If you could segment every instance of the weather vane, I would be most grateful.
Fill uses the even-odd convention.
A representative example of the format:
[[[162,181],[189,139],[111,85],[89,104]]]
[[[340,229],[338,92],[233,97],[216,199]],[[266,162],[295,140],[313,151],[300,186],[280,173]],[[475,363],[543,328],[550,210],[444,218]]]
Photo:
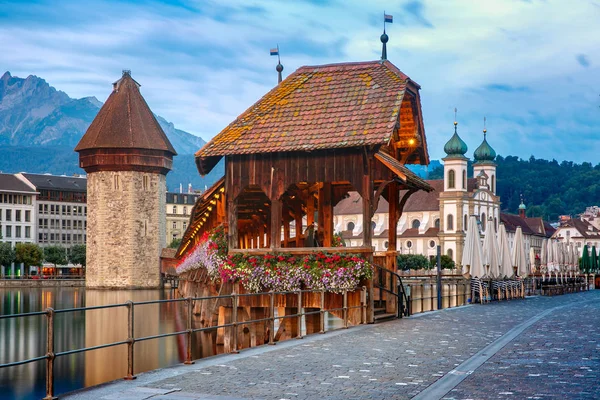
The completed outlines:
[[[386,25],[385,24],[388,23],[393,23],[393,16],[391,15],[386,14],[384,10],[384,30],[383,33],[380,38],[380,39],[382,43],[382,53],[381,60],[387,60],[387,52],[386,43],[388,42],[389,38],[387,34],[385,29]]]
[[[483,127],[484,139],[485,139],[487,131],[486,126],[486,118],[484,115],[483,121],[484,129]]]
[[[280,61],[280,56],[279,47],[278,44],[276,48],[271,48],[270,50],[270,54],[271,56],[275,56],[275,54],[278,58],[278,63],[276,67],[276,71],[278,72],[278,83],[282,83],[282,72],[284,68]]]

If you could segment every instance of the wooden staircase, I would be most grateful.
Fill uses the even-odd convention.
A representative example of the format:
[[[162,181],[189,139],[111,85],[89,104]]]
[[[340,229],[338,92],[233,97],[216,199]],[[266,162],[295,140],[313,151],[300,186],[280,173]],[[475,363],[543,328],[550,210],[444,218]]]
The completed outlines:
[[[393,312],[386,312],[386,301],[376,301],[374,311],[374,321],[375,323],[388,321],[394,319],[398,318],[397,314]]]

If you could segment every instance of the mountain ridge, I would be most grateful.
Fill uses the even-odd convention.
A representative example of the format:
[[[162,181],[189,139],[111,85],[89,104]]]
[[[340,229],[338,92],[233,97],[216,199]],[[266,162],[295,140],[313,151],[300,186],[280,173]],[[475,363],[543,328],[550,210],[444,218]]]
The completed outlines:
[[[85,172],[78,167],[78,156],[73,150],[101,108],[103,103],[93,96],[89,96],[77,99],[53,87],[42,78],[32,74],[25,78],[15,77],[7,70],[0,78],[0,170],[9,173],[25,171],[35,173],[72,174]],[[195,187],[209,186],[223,174],[223,169],[218,167],[215,173],[204,178],[200,177],[196,169],[193,156],[206,142],[201,138],[176,128],[173,123],[158,115],[154,114],[157,120],[179,155],[175,157],[173,169],[167,176],[167,183],[169,188],[179,187],[180,182],[186,187],[189,182]]]

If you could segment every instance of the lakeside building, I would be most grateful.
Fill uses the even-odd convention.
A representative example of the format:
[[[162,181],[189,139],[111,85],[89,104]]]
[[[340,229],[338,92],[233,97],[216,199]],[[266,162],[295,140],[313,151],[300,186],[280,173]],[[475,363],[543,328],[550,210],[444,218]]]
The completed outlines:
[[[37,202],[35,220],[37,229],[36,242],[41,246],[58,245],[69,248],[77,244],[86,244],[87,238],[87,178],[79,175],[72,176],[44,174],[20,173],[15,176],[34,188],[37,193]]]
[[[18,243],[35,242],[36,230],[35,220],[36,198],[37,191],[34,188],[22,181],[12,174],[4,174],[0,173],[0,232],[3,242],[11,243],[13,247]]]
[[[578,218],[574,217],[562,221],[553,236],[553,237],[562,242],[569,243],[574,243],[580,253],[583,251],[583,246],[587,244],[589,246],[596,246],[597,249],[600,248],[600,230],[584,216]]]
[[[174,240],[181,239],[188,226],[190,219],[191,211],[200,194],[191,192],[191,188],[188,188],[188,193],[176,192],[166,192],[166,228],[167,230],[165,246],[167,246]]]
[[[396,234],[396,250],[402,254],[421,254],[431,259],[436,256],[438,244],[442,249],[442,254],[446,254],[459,264],[462,257],[469,215],[476,215],[482,239],[489,228],[489,224],[493,224],[497,233],[500,222],[504,223],[511,246],[518,226],[522,227],[527,253],[532,246],[539,256],[543,240],[553,235],[554,229],[540,218],[526,218],[525,213],[525,206],[521,204],[519,216],[500,212],[501,200],[496,194],[496,165],[494,161],[496,154],[487,141],[485,129],[483,142],[474,152],[474,177],[467,178],[467,146],[458,135],[455,122],[455,133],[443,148],[447,155],[444,159],[444,179],[426,181],[434,190],[430,192],[420,191],[413,194],[404,203]],[[340,233],[347,246],[362,246],[362,201],[357,192],[351,192],[348,197],[339,202],[334,209],[334,218],[335,230]],[[382,197],[371,221],[375,251],[387,251],[389,246],[388,213],[388,202]],[[400,198],[404,196],[407,192],[400,192]]]

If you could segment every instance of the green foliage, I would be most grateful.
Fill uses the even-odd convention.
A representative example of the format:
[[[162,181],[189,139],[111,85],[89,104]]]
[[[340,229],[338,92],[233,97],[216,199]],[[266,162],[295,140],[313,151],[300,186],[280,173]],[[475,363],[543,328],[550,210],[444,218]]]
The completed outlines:
[[[15,251],[12,247],[10,243],[4,242],[0,242],[0,265],[7,267],[11,265],[15,260]]]
[[[397,256],[397,264],[399,270],[406,270],[413,269],[411,270],[426,269],[430,269],[431,267],[428,258],[422,255],[418,254],[401,254]]]
[[[75,245],[71,247],[69,254],[69,261],[74,264],[81,264],[84,268],[86,265],[86,245],[78,244],[80,245]]]
[[[49,246],[44,248],[43,253],[44,251],[44,260],[49,263],[56,265],[67,265],[67,251],[65,247],[59,246]]]
[[[574,215],[584,212],[586,206],[596,205],[600,196],[600,164],[594,166],[586,162],[579,164],[568,161],[559,162],[552,160],[537,159],[532,156],[527,161],[514,156],[503,157],[499,155],[496,159],[497,166],[497,193],[501,199],[503,210],[512,213],[517,213],[520,202],[520,195],[522,194],[528,207],[526,212],[528,217],[542,217],[548,220],[557,220],[559,215]],[[443,179],[443,166],[430,171],[428,179]],[[469,164],[469,176],[472,176],[472,165]]]
[[[23,263],[27,270],[31,266],[37,266],[41,265],[43,257],[43,252],[41,248],[36,244],[32,243],[20,243],[16,244],[15,251],[15,261],[18,263]]]
[[[453,269],[455,268],[455,264],[451,257],[447,255],[441,255],[440,261],[442,270],[443,269]],[[431,268],[436,269],[437,267],[437,260],[434,256],[430,261]]]
[[[180,246],[182,239],[180,238],[174,238],[168,246],[168,248],[171,248],[176,249]]]

